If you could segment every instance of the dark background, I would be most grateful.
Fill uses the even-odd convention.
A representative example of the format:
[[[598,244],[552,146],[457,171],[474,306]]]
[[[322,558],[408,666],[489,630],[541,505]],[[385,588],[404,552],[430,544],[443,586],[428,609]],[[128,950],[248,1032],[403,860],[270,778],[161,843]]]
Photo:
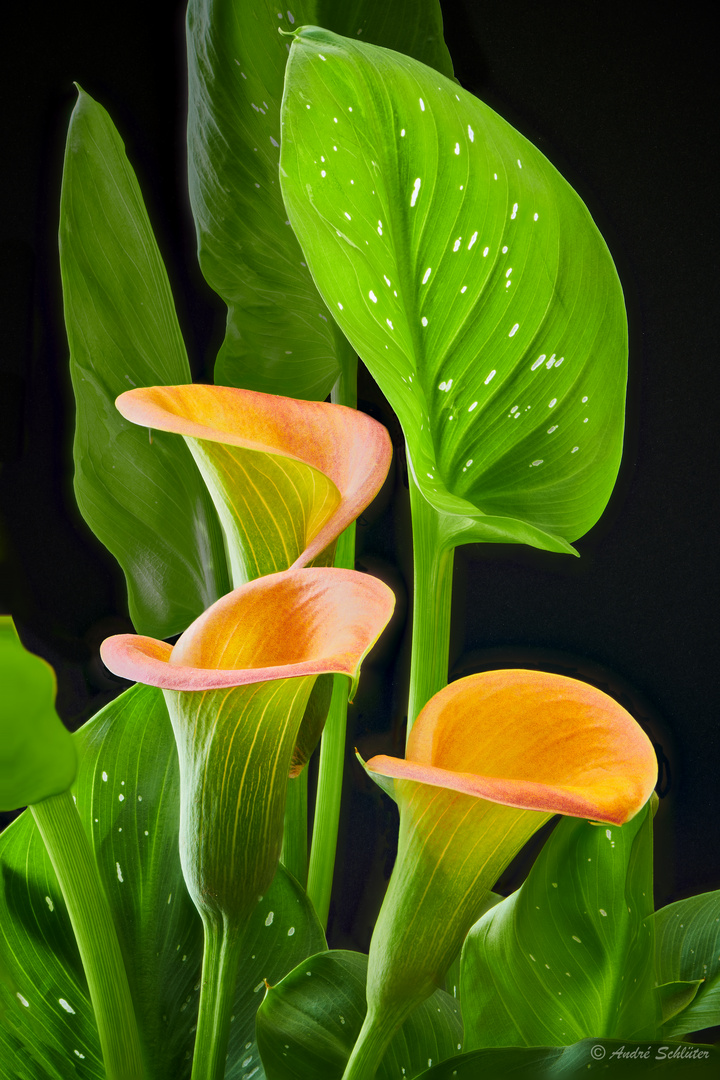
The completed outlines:
[[[628,428],[623,466],[612,502],[599,525],[577,544],[581,560],[506,546],[470,546],[457,551],[451,677],[497,666],[535,666],[581,675],[613,693],[634,712],[660,749],[663,799],[656,821],[656,892],[658,905],[720,885],[718,786],[720,771],[716,529],[718,366],[717,241],[717,97],[714,47],[705,4],[677,4],[663,17],[650,2],[624,3],[448,0],[443,5],[447,39],[459,79],[536,143],[578,191],[591,210],[616,260],[628,304],[631,346]],[[98,662],[98,643],[110,633],[128,630],[122,576],[75,509],[71,480],[72,406],[62,314],[56,237],[64,136],[74,100],[74,78],[108,108],[127,145],[165,258],[195,376],[207,379],[222,336],[224,310],[199,275],[184,183],[184,3],[128,0],[122,6],[70,0],[63,4],[12,5],[4,17],[0,295],[0,540],[6,556],[0,567],[0,609],[13,611],[27,645],[52,662],[59,676],[58,712],[75,729],[124,686]],[[361,520],[358,532],[359,567],[381,574],[398,592],[398,617],[366,668],[362,692],[352,711],[350,742],[364,753],[401,752],[407,645],[404,619],[411,582],[409,523],[401,448],[381,499]],[[332,944],[365,947],[394,853],[393,811],[348,754],[347,798],[331,927]],[[368,377],[361,377],[360,400],[399,436],[386,405]],[[518,882],[522,866],[504,880],[506,889]]]

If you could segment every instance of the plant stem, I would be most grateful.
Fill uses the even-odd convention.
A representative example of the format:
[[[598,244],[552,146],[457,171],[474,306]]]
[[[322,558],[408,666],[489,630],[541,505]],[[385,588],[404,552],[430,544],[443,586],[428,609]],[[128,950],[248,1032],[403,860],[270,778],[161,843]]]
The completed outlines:
[[[107,1080],[142,1080],[144,1070],[137,1026],[125,968],[112,916],[93,853],[71,794],[69,790],[32,805],[30,809],[46,847],[66,903],[82,960],[98,1030]]]
[[[409,476],[414,562],[413,589],[413,619],[407,732],[408,736],[420,711],[433,696],[447,685],[454,551],[452,541],[444,534],[441,515],[423,497],[409,468]]]
[[[346,735],[346,729],[348,681],[346,677],[335,675],[331,703],[321,743],[314,824],[308,879],[307,892],[324,929],[327,922],[332,886],[339,820]]]
[[[394,1035],[411,1009],[398,1016],[386,1008],[374,1015],[368,1012],[343,1074],[341,1080],[374,1080],[377,1070]]]
[[[347,720],[347,677],[335,675],[331,703],[321,742],[316,801],[308,878],[307,891],[323,928],[327,925],[334,870],[341,799]],[[331,393],[331,402],[355,408],[357,403],[357,357],[353,356],[346,363]],[[338,539],[335,560],[335,567],[353,569],[355,562],[355,523],[345,529]]]
[[[224,1080],[229,1039],[231,1018],[243,935],[226,920],[215,923],[204,917],[204,949],[200,1003],[196,1036],[193,1057],[191,1080]]]
[[[306,767],[299,776],[289,779],[288,783],[285,816],[285,826],[281,859],[284,866],[298,881],[305,888],[306,884],[308,865],[307,836],[307,814],[308,772]]]

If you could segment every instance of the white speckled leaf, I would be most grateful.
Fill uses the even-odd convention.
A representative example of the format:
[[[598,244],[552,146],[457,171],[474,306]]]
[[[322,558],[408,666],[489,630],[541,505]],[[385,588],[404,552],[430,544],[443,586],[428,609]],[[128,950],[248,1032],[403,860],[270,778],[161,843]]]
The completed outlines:
[[[671,904],[654,914],[656,942],[656,977],[659,984],[677,983],[693,985],[696,980],[702,980],[686,1007],[664,1025],[663,1034],[673,1039],[720,1023],[720,890],[691,897]]]
[[[306,959],[278,985],[270,988],[257,1016],[258,1043],[268,1080],[339,1080],[361,1028],[366,1012],[365,988],[367,975],[367,956],[356,952],[333,950]],[[377,1080],[417,1076],[419,1071],[458,1052],[461,1048],[462,1026],[458,1001],[441,989],[413,1012],[393,1038],[377,1071]]]
[[[621,456],[627,360],[626,318],[621,288],[608,250],[583,203],[543,155],[498,115],[448,79],[408,57],[305,26],[295,35],[288,65],[282,115],[281,181],[288,214],[322,296],[396,411],[404,429],[415,477],[426,499],[444,514],[456,516],[456,531],[470,538],[519,540],[563,551],[597,521],[611,493]]]
[[[216,364],[216,383],[302,398],[325,399],[352,350],[318,294],[285,213],[279,183],[280,107],[289,40],[278,33],[308,22],[331,26],[335,30],[404,51],[451,75],[453,70],[443,40],[439,0],[366,0],[340,4],[332,0],[295,0],[286,10],[267,0],[190,0],[187,19],[189,74],[188,155],[190,196],[197,229],[200,265],[208,283],[228,304],[227,333]]]
[[[491,1046],[559,1046],[574,1043],[585,1037],[647,1039],[659,1036],[661,1019],[654,989],[653,933],[647,918],[652,911],[652,816],[649,805],[623,827],[598,825],[574,818],[563,818],[546,843],[522,888],[486,913],[474,926],[464,944],[461,965],[461,993],[465,1030],[465,1051]]]
[[[110,704],[76,734],[81,763],[75,790],[78,809],[92,840],[125,958],[149,1077],[155,1080],[187,1080],[190,1075],[202,955],[202,925],[183,882],[178,851],[179,777],[174,739],[161,690],[137,685]],[[0,1080],[67,1080],[71,1077],[104,1080],[99,1044],[85,979],[68,915],[53,870],[31,816],[26,812],[0,836],[0,947],[12,986],[0,987],[0,1018],[5,1004],[5,1026],[0,1025]],[[247,955],[239,969],[227,1080],[239,1080],[252,1066],[241,1064],[251,1058],[256,1080],[263,1078],[255,1046],[254,1019],[267,980],[276,983],[308,953],[325,949],[324,936],[307,898],[295,881],[281,869],[246,931]]]

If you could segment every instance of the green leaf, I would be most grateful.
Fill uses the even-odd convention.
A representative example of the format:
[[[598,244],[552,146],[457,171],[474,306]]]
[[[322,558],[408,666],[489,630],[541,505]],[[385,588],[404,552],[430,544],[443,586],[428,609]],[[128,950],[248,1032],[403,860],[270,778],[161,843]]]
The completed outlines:
[[[586,1039],[573,1045],[559,1048],[537,1047],[516,1047],[479,1050],[452,1058],[422,1073],[416,1080],[476,1080],[481,1077],[510,1077],[519,1080],[574,1080],[579,1077],[602,1075],[644,1078],[649,1075],[682,1080],[692,1076],[698,1080],[714,1080],[720,1065],[720,1050],[714,1046],[682,1044],[677,1046],[658,1043],[622,1043],[616,1040]]]
[[[656,986],[655,990],[660,1000],[662,1019],[664,1024],[688,1006],[697,993],[698,988],[702,985],[703,979],[692,981],[676,981]]]
[[[131,617],[139,631],[165,638],[182,630],[228,588],[219,522],[188,449],[172,436],[141,430],[126,422],[114,407],[115,398],[130,387],[191,382],[191,375],[166,274],[136,179],[117,132],[106,111],[81,89],[68,132],[61,201],[60,252],[66,324],[70,350],[70,367],[77,408],[74,448],[76,498],[86,522],[119,562],[126,576]]]
[[[161,690],[136,685],[104,709],[75,735],[81,757],[76,789],[77,805],[93,844],[123,950],[150,1078],[188,1078],[193,1045],[202,954],[202,925],[183,883],[178,852],[179,780],[175,743]],[[47,853],[29,814],[24,814],[0,836],[0,947],[13,987],[0,991],[0,1002],[15,1019],[12,1028],[0,1029],[0,1079],[5,1080],[67,1080],[71,1076],[102,1080],[104,1073],[87,989],[68,916]],[[247,957],[241,965],[236,994],[228,1078],[238,1080],[248,1070],[240,1065],[249,1056],[258,1064],[254,1043],[254,1017],[266,980],[277,981],[303,957],[324,947],[324,937],[303,891],[281,870],[251,919],[245,942]]]
[[[280,107],[289,42],[277,32],[309,22],[329,25],[335,30],[407,52],[451,76],[451,62],[442,38],[442,24],[438,0],[399,0],[392,4],[374,0],[344,6],[329,0],[299,0],[285,13],[267,0],[247,4],[226,0],[191,0],[187,20],[189,84],[188,149],[190,197],[197,229],[200,266],[209,284],[228,305],[227,331],[214,375],[218,383],[302,398],[324,399],[354,354],[319,296],[285,213],[277,174],[280,134]]]
[[[337,950],[311,957],[299,965],[279,985],[270,987],[257,1016],[258,1044],[268,1080],[339,1080],[363,1022],[366,1011],[365,992],[367,958],[364,954]],[[394,1037],[377,1072],[377,1080],[394,1080],[397,1076],[412,1078],[423,1068],[456,1052],[462,1041],[462,1029],[457,1002],[443,991],[439,990],[416,1010]]]
[[[14,810],[67,790],[74,780],[77,769],[77,755],[70,735],[55,711],[56,683],[55,673],[47,662],[25,649],[18,635],[11,617],[2,615],[0,619],[0,790],[0,810]]]
[[[563,818],[549,838],[521,889],[489,911],[470,931],[463,950],[461,988],[465,1022],[465,1049],[518,1045],[567,1045],[587,1037],[640,1039],[654,1037],[661,1026],[653,986],[653,938],[647,918],[652,909],[652,821],[649,805],[625,826],[597,826],[576,818]]]
[[[658,911],[653,917],[656,939],[656,977],[659,984],[679,982],[694,984],[698,979],[702,981],[681,1012],[670,1019],[663,1027],[663,1034],[672,1038],[720,1024],[720,891],[714,891],[676,902]]]
[[[282,111],[281,183],[288,215],[323,298],[397,414],[406,436],[413,473],[424,497],[445,519],[443,529],[456,542],[505,539],[563,552],[598,520],[611,493],[621,457],[627,361],[627,331],[622,291],[609,253],[584,204],[548,161],[498,115],[447,78],[402,55],[305,26],[293,38]]]

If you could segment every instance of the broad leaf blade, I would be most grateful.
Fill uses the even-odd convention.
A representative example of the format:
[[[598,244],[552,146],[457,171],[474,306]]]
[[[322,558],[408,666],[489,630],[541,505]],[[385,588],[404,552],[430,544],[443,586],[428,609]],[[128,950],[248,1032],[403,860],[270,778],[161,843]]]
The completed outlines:
[[[438,0],[405,0],[392,4],[371,0],[341,6],[328,0],[299,0],[286,12],[264,0],[252,4],[223,0],[193,0],[188,9],[189,114],[188,131],[190,197],[197,228],[200,265],[208,283],[228,304],[227,334],[216,364],[216,383],[304,398],[324,399],[353,352],[318,294],[287,219],[277,176],[284,69],[290,44],[278,32],[308,22],[331,26],[338,31],[405,51],[451,75],[451,63],[443,39]]]
[[[586,1037],[651,1038],[660,1029],[653,986],[653,938],[646,920],[652,908],[652,837],[650,812],[648,807],[626,825],[608,827],[564,817],[547,842],[521,889],[491,910],[472,928],[463,949],[461,990],[465,1019],[465,1048],[469,1050],[491,1045],[567,1045]]]
[[[81,512],[94,532],[118,560],[126,576],[131,616],[138,630],[164,638],[182,630],[228,588],[219,524],[212,504],[187,448],[163,433],[152,434],[127,423],[113,407],[116,396],[134,386],[190,382],[190,372],[166,274],[135,177],[118,134],[105,110],[81,89],[68,132],[61,203],[60,246],[65,315],[77,412],[74,448],[76,495]]]
[[[288,65],[282,116],[281,180],[288,214],[322,296],[397,413],[406,436],[414,474],[425,498],[442,513],[456,516],[465,541],[482,536],[483,524],[491,526],[488,539],[521,540],[552,548],[582,535],[597,521],[612,490],[621,455],[627,358],[626,318],[621,289],[610,255],[585,206],[547,160],[498,115],[446,78],[404,56],[306,26],[295,35]]]
[[[179,778],[175,745],[161,690],[136,685],[104,709],[75,735],[82,758],[76,788],[77,805],[94,846],[125,959],[149,1074],[155,1080],[189,1078],[202,956],[202,926],[184,886],[178,852]],[[14,986],[29,1004],[0,991],[13,1023],[0,1031],[0,1048],[5,1052],[10,1072],[2,1072],[5,1059],[0,1055],[1,1080],[66,1080],[70,1075],[101,1080],[104,1076],[89,997],[69,919],[50,862],[29,814],[24,814],[0,837],[0,865],[4,890],[0,895],[0,948]],[[253,916],[246,935],[247,958],[239,970],[228,1077],[238,1080],[247,1071],[241,1064],[250,1056],[258,1064],[254,1044],[254,1016],[267,981],[278,981],[306,954],[324,948],[324,937],[302,889],[281,869]]]
[[[104,1070],[92,1008],[76,942],[55,874],[30,812],[26,811],[0,836],[0,951],[4,956],[12,987],[0,991],[6,1011],[5,1023],[0,1025],[0,1077],[4,1080],[63,1080],[77,1076],[87,1080],[104,1080]]]
[[[698,979],[702,981],[686,1007],[664,1025],[662,1033],[672,1038],[720,1024],[720,890],[685,899],[672,904],[655,913],[653,920],[656,938],[656,976],[659,984],[675,982],[693,983]]]
[[[302,963],[279,984],[270,988],[257,1016],[258,1043],[268,1080],[339,1080],[361,1028],[366,1012],[365,990],[368,958],[363,954],[337,950],[313,956]],[[377,1072],[377,1080],[392,1080],[399,1076],[413,1077],[423,1068],[454,1053],[461,1047],[462,1031],[457,1002],[443,991],[437,991],[433,997],[417,1008],[393,1039]]]

